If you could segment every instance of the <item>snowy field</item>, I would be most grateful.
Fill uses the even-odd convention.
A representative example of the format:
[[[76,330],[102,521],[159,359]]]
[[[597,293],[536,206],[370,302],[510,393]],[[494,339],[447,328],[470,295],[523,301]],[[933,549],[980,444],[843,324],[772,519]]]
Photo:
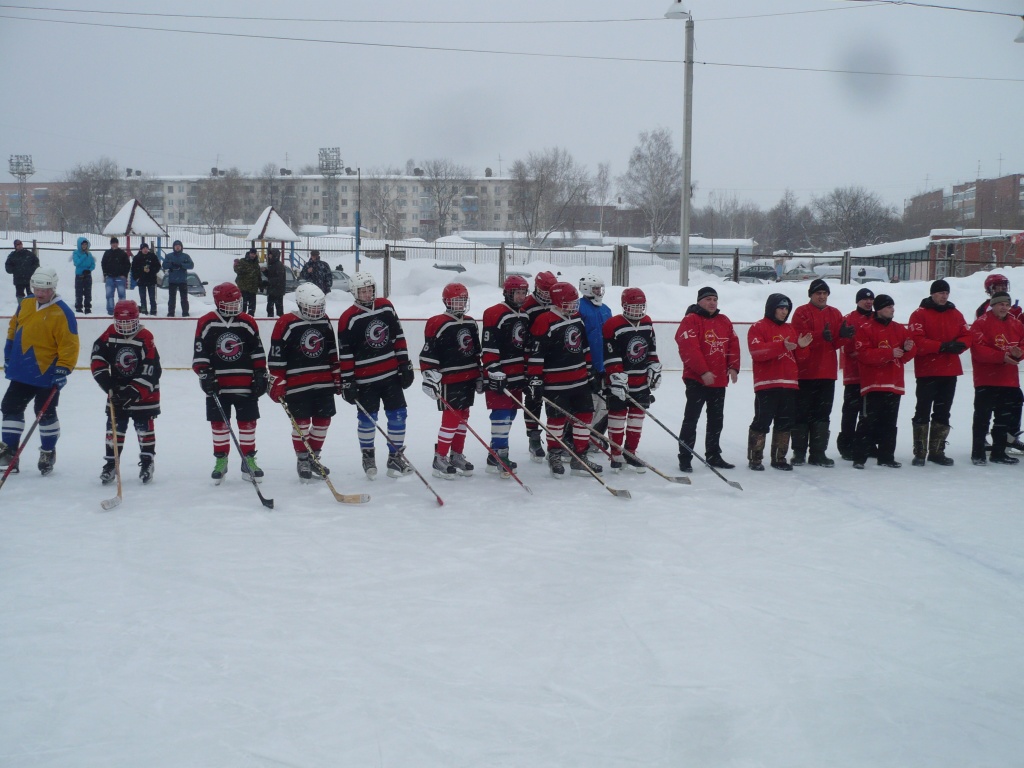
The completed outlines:
[[[73,374],[60,402],[62,433],[54,475],[44,479],[33,469],[38,443],[33,437],[23,472],[8,479],[0,498],[0,766],[23,767],[334,766],[454,767],[753,766],[1012,766],[1024,755],[1024,668],[1019,647],[1024,630],[1024,520],[1015,489],[1024,468],[969,465],[970,380],[962,379],[954,408],[950,469],[909,467],[911,395],[901,405],[898,470],[802,467],[791,473],[748,471],[742,463],[753,398],[748,364],[727,397],[723,452],[741,467],[724,473],[745,488],[738,492],[698,464],[689,487],[670,484],[653,475],[609,475],[608,484],[631,491],[632,500],[614,498],[591,479],[552,480],[543,466],[525,461],[522,422],[513,427],[512,449],[532,496],[511,481],[483,474],[453,482],[427,477],[446,502],[442,508],[417,478],[366,480],[359,469],[354,409],[341,401],[323,453],[338,491],[371,493],[365,506],[338,505],[323,484],[299,484],[284,414],[266,398],[256,441],[274,511],[264,510],[233,456],[228,481],[213,487],[211,441],[195,376],[185,369],[165,372],[154,482],[140,486],[134,432],[126,442],[124,505],[109,513],[99,507],[115,490],[100,485],[105,400],[84,369]],[[440,287],[450,275],[413,263],[397,276],[395,302],[404,317],[438,312]],[[410,459],[426,473],[440,416],[417,386],[409,392]],[[677,321],[699,283],[677,289],[672,273],[638,273],[656,319]],[[736,320],[755,320],[772,286],[720,286],[722,308]],[[149,319],[169,367],[188,356],[192,323]],[[673,475],[677,444],[648,421],[639,453]],[[675,429],[681,417],[684,389],[676,373],[667,375],[652,412]],[[499,296],[490,274],[466,272],[477,316]],[[953,301],[969,314],[983,297],[979,276],[953,281]],[[902,321],[927,291],[926,284],[889,285]],[[833,287],[833,303],[848,312],[857,287]],[[231,273],[228,261],[198,268],[212,284]],[[466,454],[482,468],[485,450],[469,435]],[[470,424],[486,437],[487,413],[478,403]],[[351,299],[334,292],[327,309],[335,318]],[[13,290],[3,282],[0,315],[13,309]],[[782,286],[797,304],[805,300],[806,285]]]

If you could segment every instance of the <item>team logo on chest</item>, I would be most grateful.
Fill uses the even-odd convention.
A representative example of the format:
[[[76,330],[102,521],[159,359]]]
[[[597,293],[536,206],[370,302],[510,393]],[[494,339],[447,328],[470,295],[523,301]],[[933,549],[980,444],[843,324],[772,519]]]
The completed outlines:
[[[465,356],[472,356],[475,351],[475,341],[472,333],[467,328],[462,328],[457,331],[456,336],[456,342],[458,350]]]
[[[232,332],[226,332],[219,337],[216,348],[216,353],[219,358],[225,361],[232,362],[237,360],[242,356],[244,349],[244,345],[239,336]]]
[[[632,363],[637,363],[641,362],[647,358],[649,347],[647,339],[638,335],[629,339],[626,346],[626,355],[628,360]]]
[[[139,358],[135,349],[131,347],[123,347],[117,350],[115,361],[115,366],[120,374],[127,376],[134,376],[138,365]]]
[[[572,325],[565,330],[564,337],[564,346],[567,351],[572,352],[577,352],[581,351],[583,344],[583,335],[579,325]]]
[[[516,321],[511,330],[510,340],[513,347],[518,350],[524,349],[525,343],[525,324],[521,321]]]
[[[308,358],[315,359],[321,357],[324,348],[325,340],[323,333],[318,328],[308,328],[302,335],[300,339],[299,346],[300,351]]]
[[[377,349],[385,347],[390,342],[390,335],[388,325],[383,321],[379,319],[373,319],[367,326],[365,332],[365,341],[368,346]]]

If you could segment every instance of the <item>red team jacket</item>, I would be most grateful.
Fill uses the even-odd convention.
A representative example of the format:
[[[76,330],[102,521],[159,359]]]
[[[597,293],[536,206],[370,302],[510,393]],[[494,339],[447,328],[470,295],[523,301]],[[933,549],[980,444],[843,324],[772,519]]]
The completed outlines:
[[[143,328],[130,338],[118,334],[112,323],[93,344],[90,369],[94,379],[104,391],[111,391],[127,385],[139,392],[140,398],[129,410],[133,416],[157,416],[160,412],[159,380],[162,372],[159,356],[150,330]]]
[[[791,321],[798,336],[808,332],[813,333],[813,338],[807,349],[806,356],[798,360],[798,378],[802,380],[836,380],[838,376],[838,368],[837,351],[847,346],[849,340],[841,338],[839,333],[843,320],[843,315],[837,308],[827,305],[820,309],[812,304],[808,303],[796,308],[791,316]],[[831,342],[824,340],[823,335],[827,324],[833,338]]]
[[[591,368],[590,352],[583,320],[579,315],[566,319],[551,310],[539,314],[529,330],[534,344],[528,363],[528,376],[539,377],[543,380],[545,390],[555,393],[574,389],[588,382]]]
[[[442,373],[442,384],[446,386],[476,381],[481,377],[480,358],[480,345],[477,324],[469,315],[464,315],[461,319],[448,313],[443,313],[428,319],[425,328],[425,342],[419,358],[421,370],[437,369]]]
[[[844,372],[843,381],[844,385],[860,384],[860,374],[856,351],[856,342],[860,327],[873,318],[873,314],[870,310],[866,311],[857,308],[842,319],[845,323],[855,328],[855,336],[849,340],[851,343],[844,345],[841,350],[842,367]]]
[[[790,350],[785,349],[784,341],[797,342],[798,335],[793,325],[789,323],[779,324],[770,318],[763,318],[751,326],[748,332],[748,346],[753,364],[754,392],[775,388],[798,389],[798,360],[807,356],[809,347]]]
[[[940,310],[930,297],[923,300],[920,305],[910,316],[908,328],[916,344],[915,377],[950,376],[962,376],[963,370],[959,354],[939,353],[939,347],[942,342],[958,340],[970,348],[972,336],[963,316],[952,303],[948,303]]]
[[[293,313],[287,313],[279,318],[273,329],[268,363],[271,374],[276,378],[285,377],[287,382],[286,395],[332,392],[336,389],[335,380],[340,381],[340,367],[337,344],[332,324],[327,316],[310,322]]]
[[[215,312],[209,312],[198,320],[196,329],[193,356],[193,370],[200,375],[206,370],[212,369],[221,393],[235,395],[247,396],[252,394],[253,372],[266,370],[266,356],[255,320],[247,314],[240,314],[228,322]]]
[[[715,380],[709,387],[724,388],[729,384],[728,370],[740,371],[740,344],[730,319],[718,311],[712,315],[695,303],[688,308],[676,331],[675,338],[683,365],[683,379],[701,381],[701,375],[708,371],[714,374]]]
[[[855,338],[857,355],[860,368],[860,390],[862,395],[872,392],[892,393],[901,395],[905,394],[905,383],[904,376],[905,364],[915,357],[917,350],[916,344],[899,359],[893,357],[893,350],[898,347],[902,347],[905,341],[912,338],[908,330],[901,324],[894,321],[884,324],[873,318],[858,329]]]
[[[1011,314],[1001,321],[990,312],[986,312],[971,327],[972,341],[971,350],[974,386],[978,387],[985,386],[1020,387],[1018,365],[1005,363],[1006,351],[1014,346],[1024,348],[1024,325]]]
[[[620,314],[610,318],[603,324],[604,354],[605,374],[626,373],[628,380],[627,388],[630,394],[642,403],[649,399],[647,371],[649,364],[659,362],[654,331],[651,319],[646,315],[635,324]]]
[[[522,396],[517,393],[524,389],[526,373],[528,327],[526,314],[513,308],[503,302],[485,310],[483,318],[482,365],[487,370],[498,370],[506,374],[506,387],[516,392],[517,399]],[[504,409],[515,408],[516,404],[505,394],[488,390],[486,394],[486,404],[489,409]]]
[[[340,370],[343,378],[354,380],[357,385],[379,384],[385,387],[397,373],[400,365],[409,361],[407,344],[401,324],[392,303],[384,298],[376,298],[372,310],[355,303],[342,313],[338,323],[338,341]]]

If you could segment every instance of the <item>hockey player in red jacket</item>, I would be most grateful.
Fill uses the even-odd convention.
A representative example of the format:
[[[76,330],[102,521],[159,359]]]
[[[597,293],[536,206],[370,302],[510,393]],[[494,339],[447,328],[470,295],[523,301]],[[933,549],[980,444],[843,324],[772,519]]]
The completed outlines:
[[[1008,294],[1010,289],[1010,283],[1008,278],[1002,273],[992,273],[987,276],[984,281],[984,289],[986,294],[991,297],[998,293],[1003,293]],[[986,299],[976,310],[976,318],[980,318],[986,312],[990,309],[991,303],[991,299]],[[1020,320],[1022,316],[1022,309],[1016,301],[1009,311],[1010,316]]]
[[[916,347],[910,332],[902,325],[892,320],[895,310],[893,298],[884,294],[875,296],[873,318],[858,329],[855,342],[861,378],[861,392],[864,399],[864,414],[858,426],[854,452],[854,469],[864,469],[871,444],[878,446],[878,465],[891,468],[901,467],[894,457],[897,438],[897,421],[900,399],[905,393],[904,367],[916,355]]]
[[[944,449],[950,429],[950,414],[958,377],[963,373],[960,356],[971,344],[971,335],[963,316],[948,299],[950,290],[948,282],[940,279],[931,283],[930,294],[911,315],[908,326],[916,345],[915,373],[916,381],[916,409],[912,420],[914,453],[913,466],[924,466],[926,460],[942,466],[953,466],[954,460],[944,455]]]
[[[853,461],[853,449],[858,421],[862,408],[863,402],[860,392],[860,373],[856,355],[855,335],[854,342],[842,347],[840,355],[844,387],[840,433],[837,437],[837,449],[844,460]],[[856,309],[843,318],[843,323],[856,329],[872,319],[874,292],[868,288],[860,288],[856,295]]]
[[[798,389],[798,360],[806,357],[813,336],[809,333],[799,335],[787,320],[792,308],[790,298],[778,293],[769,296],[766,302],[764,318],[751,325],[747,341],[752,360],[755,397],[755,413],[748,432],[748,468],[763,472],[763,454],[768,432],[772,429],[771,467],[789,472],[793,466],[786,461],[795,409],[795,402]]]
[[[695,446],[698,422],[703,408],[707,406],[705,445],[706,460],[711,466],[722,469],[733,469],[734,465],[724,460],[721,454],[720,437],[724,422],[724,406],[726,386],[737,381],[740,365],[740,344],[730,319],[718,310],[718,293],[713,287],[703,287],[698,290],[697,303],[688,308],[675,334],[675,338],[683,365],[683,380],[686,390],[686,404],[679,437],[680,441],[691,448]],[[692,454],[680,445],[678,458],[680,471],[692,472]]]
[[[510,274],[505,280],[503,287],[503,301],[485,310],[483,318],[482,364],[485,376],[486,404],[490,411],[491,431],[491,447],[509,469],[515,470],[518,464],[509,460],[509,434],[518,409],[517,402],[508,395],[510,391],[520,402],[526,385],[527,335],[527,316],[520,310],[530,290],[525,277]],[[493,456],[488,453],[486,471],[493,474],[505,474]]]
[[[645,473],[646,467],[630,455],[623,455],[622,447],[634,454],[640,441],[646,408],[653,402],[652,392],[661,385],[662,365],[658,358],[653,323],[646,313],[647,299],[641,288],[630,287],[623,290],[621,298],[622,313],[609,318],[604,324],[602,330],[604,348],[603,353],[604,371],[608,378],[608,435],[611,446],[610,470],[619,472],[625,465],[637,473]],[[643,408],[626,399],[627,394]]]
[[[568,283],[559,282],[551,287],[551,309],[539,315],[531,327],[532,349],[528,364],[528,391],[532,402],[540,402],[545,396],[580,422],[590,425],[593,415],[592,393],[600,390],[602,383],[592,372],[589,348],[584,323],[578,312],[579,295],[575,287]],[[590,434],[587,428],[574,421],[572,429],[572,451],[570,473],[581,476],[588,475],[587,468],[598,474],[603,468],[587,458]],[[548,434],[548,464],[553,478],[564,478],[564,452],[559,444]],[[563,411],[547,406],[547,430],[558,437],[564,433],[567,419]]]
[[[219,484],[225,476],[231,444],[229,428],[212,396],[216,394],[229,420],[233,410],[237,421],[239,444],[242,450],[241,467],[243,474],[250,475],[260,483],[264,473],[256,462],[256,426],[260,416],[258,400],[268,389],[266,356],[255,320],[249,315],[241,312],[242,296],[240,289],[233,283],[222,283],[212,290],[215,310],[198,318],[194,340],[193,367],[206,398],[206,416],[211,425],[215,466],[211,476]]]
[[[992,419],[992,449],[989,461],[1001,464],[1017,464],[1019,459],[1006,455],[1007,446],[1022,447],[1019,439],[1022,405],[1024,401],[1020,385],[1019,368],[1024,352],[1024,324],[1012,316],[1011,297],[1006,293],[995,293],[990,300],[990,308],[971,326],[972,340],[971,351],[975,392],[972,432],[972,464],[985,465],[985,437]]]
[[[526,330],[525,347],[528,352],[532,349],[532,340],[529,334],[535,320],[542,314],[550,309],[550,290],[558,280],[551,271],[541,271],[535,277],[535,289],[525,300],[520,308],[521,312],[526,315]],[[542,463],[545,457],[539,424],[524,413],[524,421],[529,442],[530,457],[533,462]],[[528,389],[523,391],[526,398],[524,403],[527,410],[536,415],[540,413],[542,401],[532,399]]]
[[[122,451],[130,418],[134,423],[140,450],[140,478],[145,485],[151,481],[154,473],[155,441],[154,418],[160,414],[159,380],[162,372],[160,361],[152,333],[141,326],[139,308],[133,300],[121,300],[114,306],[114,322],[97,338],[92,347],[91,370],[93,378],[113,402],[115,417],[118,454]],[[100,478],[104,486],[115,481],[114,436],[111,432],[108,407],[108,427],[106,435],[106,455]]]
[[[452,480],[458,475],[470,477],[475,466],[465,458],[464,449],[467,429],[466,422],[477,391],[482,391],[481,352],[478,330],[475,320],[466,313],[469,307],[469,295],[465,285],[453,283],[445,286],[441,294],[446,312],[429,318],[425,327],[425,342],[419,357],[424,392],[437,402],[437,407],[442,414],[432,467],[434,476]]]
[[[813,337],[806,356],[798,362],[799,389],[792,438],[794,467],[808,462],[812,465],[830,468],[834,466],[834,461],[826,455],[830,437],[830,418],[835,396],[835,386],[838,375],[837,351],[847,346],[855,331],[853,327],[845,324],[841,313],[837,308],[828,305],[829,285],[819,277],[811,282],[808,289],[809,301],[793,311],[792,323],[798,334],[810,333]]]

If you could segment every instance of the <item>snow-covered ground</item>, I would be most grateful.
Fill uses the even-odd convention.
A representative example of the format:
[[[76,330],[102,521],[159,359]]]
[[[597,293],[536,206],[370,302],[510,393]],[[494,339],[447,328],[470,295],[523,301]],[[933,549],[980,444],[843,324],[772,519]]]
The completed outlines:
[[[115,489],[101,486],[103,394],[80,369],[62,393],[57,467],[48,479],[34,471],[35,438],[23,472],[8,479],[0,498],[0,766],[46,766],[439,766],[779,766],[1010,766],[1024,753],[1024,669],[1019,646],[1024,627],[1024,520],[1015,490],[1022,468],[969,465],[970,381],[962,381],[954,407],[951,469],[909,467],[911,395],[900,410],[899,471],[880,468],[750,472],[741,465],[753,403],[748,370],[728,393],[723,443],[739,492],[699,465],[688,487],[668,483],[651,474],[608,476],[633,499],[614,498],[591,479],[552,480],[543,466],[524,461],[522,423],[513,428],[512,451],[533,494],[488,474],[451,482],[427,477],[446,502],[441,508],[416,477],[367,481],[359,470],[354,410],[341,402],[323,454],[339,491],[371,493],[365,506],[338,505],[323,484],[299,484],[283,412],[265,399],[257,439],[273,511],[265,511],[232,457],[229,480],[214,488],[210,436],[194,374],[169,369],[162,383],[164,412],[157,421],[157,474],[148,488],[138,483],[134,432],[126,447],[124,504],[108,513],[99,506]],[[396,275],[395,304],[410,318],[436,313],[445,273],[413,262]],[[440,417],[418,387],[410,390],[409,458],[426,472]],[[676,321],[697,290],[674,287],[674,275],[635,274],[657,319]],[[736,320],[754,320],[773,286],[721,285],[722,307]],[[671,474],[677,451],[673,437],[647,422],[640,453]],[[146,320],[158,327],[164,358],[187,359],[192,327],[186,321]],[[676,429],[684,390],[677,375],[668,375],[651,412]],[[464,272],[477,313],[499,296],[492,275]],[[919,283],[888,286],[903,320],[928,289]],[[981,301],[981,276],[953,281],[953,299],[967,311]],[[230,275],[228,261],[199,267],[211,284]],[[833,304],[851,308],[856,287],[833,287]],[[488,415],[479,403],[470,424],[486,436]],[[481,467],[485,451],[470,435],[466,453]],[[335,317],[350,299],[332,292],[328,311]],[[0,314],[13,307],[13,290],[3,285]],[[783,287],[802,302],[806,286]]]

